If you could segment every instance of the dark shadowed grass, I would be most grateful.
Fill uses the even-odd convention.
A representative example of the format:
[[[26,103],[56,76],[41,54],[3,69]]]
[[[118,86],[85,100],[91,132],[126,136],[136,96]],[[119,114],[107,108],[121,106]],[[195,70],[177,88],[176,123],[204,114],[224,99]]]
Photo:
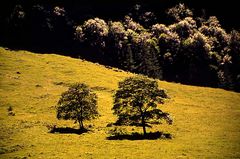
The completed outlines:
[[[90,130],[84,128],[82,129],[78,129],[67,127],[58,127],[60,128],[56,127],[54,127],[48,132],[53,133],[68,134],[80,134],[78,135],[89,132]]]
[[[135,132],[136,133],[126,134],[122,134],[110,136],[107,137],[108,140],[148,140],[165,139],[172,139],[172,135],[169,133],[165,133],[157,131],[158,132],[152,132],[148,133],[144,136],[143,134]]]

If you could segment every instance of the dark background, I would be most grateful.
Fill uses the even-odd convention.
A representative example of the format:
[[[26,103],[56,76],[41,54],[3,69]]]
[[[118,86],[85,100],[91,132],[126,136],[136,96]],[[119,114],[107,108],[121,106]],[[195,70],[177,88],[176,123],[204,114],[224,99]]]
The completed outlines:
[[[63,6],[69,12],[74,16],[80,16],[86,18],[93,16],[97,16],[111,18],[118,18],[127,13],[131,7],[135,4],[140,4],[144,7],[157,13],[162,13],[165,9],[173,6],[178,3],[184,3],[191,8],[197,9],[206,9],[208,15],[217,15],[220,19],[224,19],[225,25],[231,27],[239,27],[240,14],[238,2],[237,0],[230,0],[226,1],[222,0],[116,0],[112,1],[108,0],[4,0],[0,2],[0,6],[1,20],[4,16],[8,16],[11,12],[16,4],[21,4],[24,6],[31,6],[34,4],[42,4],[52,6],[56,5]]]
[[[26,7],[30,7],[35,4],[42,4],[52,6],[58,5],[60,6],[64,6],[67,11],[75,18],[80,20],[92,17],[97,16],[104,18],[117,19],[121,18],[124,15],[131,9],[134,4],[141,4],[145,9],[153,11],[158,14],[164,13],[165,9],[175,5],[180,2],[180,3],[184,3],[192,9],[197,10],[205,9],[208,15],[214,15],[218,17],[223,25],[229,28],[236,28],[240,26],[240,14],[238,2],[237,0],[226,0],[228,1],[220,0],[116,0],[112,1],[108,0],[2,0],[0,3],[0,16],[1,20],[2,20],[11,14],[15,5],[17,4],[21,4]]]
[[[57,52],[72,51],[76,50],[76,46],[73,40],[74,26],[82,24],[86,19],[97,17],[102,18],[106,21],[111,20],[122,20],[124,16],[131,12],[135,4],[140,4],[143,11],[152,11],[157,15],[158,23],[168,24],[169,20],[165,13],[166,9],[174,6],[179,3],[185,3],[189,8],[193,10],[196,16],[201,16],[204,10],[207,17],[213,15],[218,17],[219,20],[223,27],[229,32],[233,29],[240,29],[240,17],[238,5],[236,0],[230,0],[226,1],[220,0],[216,1],[210,0],[111,0],[113,1],[107,0],[6,0],[0,2],[0,45],[3,46],[14,48],[26,49],[40,52],[49,51]],[[43,30],[45,29],[41,21],[41,17],[35,16],[32,12],[32,7],[35,5],[39,5],[44,6],[44,9],[49,11],[56,6],[64,7],[66,11],[68,19],[68,22],[58,20],[54,25],[54,31]],[[10,18],[16,5],[21,5],[26,15],[24,20],[20,24]]]

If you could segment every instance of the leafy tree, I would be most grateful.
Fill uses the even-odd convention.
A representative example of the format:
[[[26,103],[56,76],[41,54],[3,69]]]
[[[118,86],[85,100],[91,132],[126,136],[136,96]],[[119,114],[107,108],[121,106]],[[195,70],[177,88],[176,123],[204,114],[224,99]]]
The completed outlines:
[[[162,33],[169,34],[170,32],[169,28],[164,24],[156,24],[152,26],[151,30],[152,34],[156,37],[159,37]]]
[[[75,35],[75,40],[79,40],[81,43],[80,42],[80,47],[83,48],[83,52],[86,52],[82,55],[86,57],[83,58],[85,58],[92,61],[96,61],[100,63],[107,63],[105,62],[109,60],[105,60],[104,56],[106,51],[106,39],[108,36],[109,28],[106,22],[102,19],[95,17],[97,18],[91,19],[87,19],[89,20],[84,21],[83,25],[75,26],[75,30],[74,37]]]
[[[186,6],[184,5],[186,4],[180,3],[178,4],[174,7],[168,9],[166,13],[177,22],[182,20],[187,17],[191,17],[193,16],[193,12]]]
[[[198,30],[202,33],[208,37],[212,44],[213,50],[213,51],[218,52],[218,54],[222,56],[222,57],[226,55],[226,47],[229,45],[230,37],[226,32],[221,26],[216,16],[211,16],[207,21],[202,24],[202,25]]]
[[[157,82],[146,78],[140,77],[130,77],[119,83],[118,89],[115,94],[114,99],[114,104],[113,108],[114,114],[118,116],[117,124],[128,125],[142,126],[143,130],[144,136],[146,135],[146,127],[150,124],[158,124],[160,119],[164,119],[170,124],[172,124],[172,120],[169,115],[169,114],[162,111],[158,108],[158,104],[164,104],[164,98],[167,98],[167,95],[164,90],[159,89]]]
[[[96,46],[102,48],[100,47],[105,47],[105,37],[109,35],[108,34],[109,29],[107,24],[103,19],[97,18],[93,18],[95,19],[90,19],[84,22],[85,23],[81,26],[78,26],[76,30],[75,35],[77,37],[81,37],[84,39],[80,39],[80,40],[88,42],[91,46]],[[79,33],[84,34],[82,35],[78,35]],[[79,28],[82,27],[81,29]]]
[[[203,22],[201,27],[198,30],[208,38],[209,43],[211,46],[212,55],[214,55],[218,65],[214,64],[210,64],[212,65],[216,65],[217,69],[218,83],[217,81],[219,87],[230,89],[233,89],[234,86],[233,81],[234,83],[233,75],[231,71],[232,66],[231,45],[231,35],[227,34],[226,32],[221,26],[217,17],[213,16],[211,16],[207,21]]]
[[[173,80],[175,77],[176,71],[175,73],[177,67],[175,65],[176,59],[176,55],[178,54],[180,47],[181,40],[180,39],[179,35],[175,32],[171,31],[166,25],[162,24],[155,24],[154,26],[153,24],[151,31],[154,37],[156,37],[158,40],[158,45],[160,49],[160,56],[158,56],[159,60],[159,61],[161,64],[163,72],[163,78],[167,80]]]
[[[120,59],[122,66],[122,68],[133,72],[139,71],[139,66],[142,61],[143,60],[138,58],[141,57],[142,51],[139,47],[140,47],[140,43],[139,38],[140,40],[140,34],[136,31],[138,30],[132,30],[133,28],[132,29],[126,28],[127,29],[125,33],[126,36],[125,39],[122,44],[123,44],[121,50]],[[135,23],[134,21],[133,23]],[[140,30],[139,32],[141,32]]]
[[[141,60],[140,64],[138,68],[141,72],[139,72],[149,76],[150,77],[161,79],[162,77],[162,71],[159,63],[158,58],[160,51],[157,38],[152,38],[152,36],[151,34],[147,32],[144,32],[140,34],[139,35],[138,43],[136,43],[136,46],[138,46],[138,52],[140,52],[141,53],[139,57]]]
[[[88,86],[82,83],[78,83],[73,85],[66,91],[67,92],[62,93],[61,98],[60,98],[56,107],[57,109],[57,118],[59,119],[70,120],[74,120],[79,123],[80,127],[80,129],[84,129],[83,121],[92,119],[98,116],[97,105],[97,97],[95,93],[92,93]]]
[[[139,33],[146,30],[143,26],[138,23],[132,20],[134,19],[130,18],[132,17],[126,16],[125,15],[124,24],[126,28],[126,29],[130,29],[138,33]]]
[[[109,32],[107,40],[107,43],[106,55],[110,65],[116,66],[121,68],[125,60],[126,59],[122,57],[123,51],[126,46],[127,41],[127,37],[124,25],[120,22],[111,22],[110,20],[109,25]]]
[[[229,44],[230,51],[230,55],[232,58],[232,63],[231,72],[233,76],[235,81],[234,80],[235,84],[235,90],[240,91],[240,32],[236,30],[234,30],[231,32],[230,45]]]
[[[194,33],[197,28],[196,21],[191,17],[187,17],[177,23],[173,24],[169,26],[170,30],[177,33],[181,39],[185,39],[192,35],[193,33],[194,35]]]
[[[206,36],[199,32],[196,32],[191,36],[187,39],[183,41],[182,48],[182,53],[184,56],[184,58],[180,60],[184,61],[188,61],[187,65],[185,70],[186,74],[184,74],[186,80],[191,82],[191,83],[199,85],[200,84],[204,85],[208,85],[210,84],[215,87],[214,82],[216,85],[217,81],[217,66],[212,59],[211,54],[212,54],[211,50],[212,48],[210,44],[209,40]]]
[[[219,76],[219,87],[221,87],[227,89],[233,89],[233,79],[231,70],[232,62],[232,56],[229,56],[228,54],[224,56],[221,63],[219,67],[218,78]]]

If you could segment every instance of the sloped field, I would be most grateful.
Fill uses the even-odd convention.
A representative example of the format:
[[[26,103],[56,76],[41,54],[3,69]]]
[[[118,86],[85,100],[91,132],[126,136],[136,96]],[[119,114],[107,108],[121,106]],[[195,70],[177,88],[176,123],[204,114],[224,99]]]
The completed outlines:
[[[161,131],[171,133],[174,139],[140,140],[108,140],[108,131],[114,127],[107,127],[108,124],[114,122],[116,118],[112,113],[112,96],[117,87],[118,82],[129,76],[135,75],[113,68],[109,68],[82,60],[51,54],[36,54],[25,51],[10,51],[0,47],[0,154],[0,158],[108,158],[136,158],[140,159],[181,158],[240,158],[240,94],[220,89],[190,86],[159,81],[159,86],[165,89],[171,97],[164,105],[159,105],[161,109],[170,113],[174,120],[173,125],[168,125],[164,123],[147,130],[149,132]],[[98,105],[100,114],[100,118],[86,123],[91,131],[80,135],[72,133],[49,133],[48,125],[57,125],[57,127],[65,127],[78,128],[78,125],[70,121],[57,120],[56,115],[55,106],[62,92],[66,90],[70,83],[83,82],[90,86],[98,95]],[[141,128],[130,127],[126,127],[127,131],[137,132],[141,132]],[[10,106],[13,110],[8,110]]]

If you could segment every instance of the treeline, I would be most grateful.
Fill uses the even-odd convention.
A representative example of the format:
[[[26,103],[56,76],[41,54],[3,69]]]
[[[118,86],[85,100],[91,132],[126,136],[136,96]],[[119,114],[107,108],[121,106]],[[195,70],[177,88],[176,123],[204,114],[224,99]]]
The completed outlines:
[[[46,2],[44,3],[33,3],[36,1],[18,1],[22,3],[12,3],[10,9],[3,13],[0,20],[0,40],[1,44],[10,47],[33,49],[39,51],[49,50],[65,52],[64,54],[77,57],[79,56],[89,60],[116,67],[129,71],[146,75],[154,78],[196,85],[216,87],[240,91],[240,33],[236,30],[226,31],[221,25],[217,17],[213,16],[207,16],[204,11],[196,13],[183,4],[179,4],[174,7],[167,9],[163,19],[159,18],[159,14],[148,10],[137,4],[132,7],[128,8],[133,2],[126,3],[128,12],[123,16],[107,17],[103,14],[100,18],[89,14],[86,5],[78,10],[73,8],[75,4],[62,4]],[[107,13],[103,9],[102,13]]]
[[[106,22],[102,19],[96,18],[87,20],[83,24],[76,27],[75,38],[79,40],[83,45],[98,49],[94,54],[90,54],[90,58],[94,58],[103,63],[109,65],[133,72],[147,75],[151,77],[165,80],[197,85],[216,87],[239,90],[240,82],[240,33],[235,30],[228,33],[221,26],[216,16],[204,17],[195,17],[192,11],[183,4],[179,4],[174,7],[167,10],[167,14],[172,18],[173,22],[169,25],[159,23],[153,24],[154,20],[154,13],[150,12],[146,12],[143,14],[130,14],[120,21],[110,21]],[[135,7],[136,13],[141,8],[137,4]]]

